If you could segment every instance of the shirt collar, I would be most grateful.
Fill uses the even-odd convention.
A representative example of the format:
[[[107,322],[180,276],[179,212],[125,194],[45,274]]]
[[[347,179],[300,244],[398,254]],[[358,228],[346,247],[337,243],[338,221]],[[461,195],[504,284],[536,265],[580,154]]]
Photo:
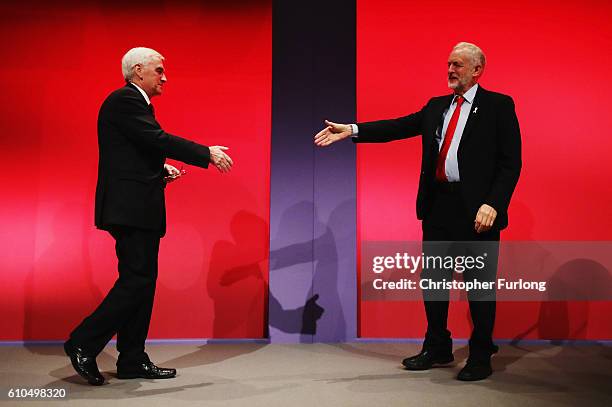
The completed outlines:
[[[472,104],[478,89],[478,84],[474,84],[468,91],[463,94],[463,97],[466,103]],[[451,104],[455,103],[456,99],[459,95],[454,95],[453,99]]]
[[[142,95],[144,98],[148,106],[151,103],[149,98],[145,91],[137,85],[135,83],[131,82],[130,82]]]

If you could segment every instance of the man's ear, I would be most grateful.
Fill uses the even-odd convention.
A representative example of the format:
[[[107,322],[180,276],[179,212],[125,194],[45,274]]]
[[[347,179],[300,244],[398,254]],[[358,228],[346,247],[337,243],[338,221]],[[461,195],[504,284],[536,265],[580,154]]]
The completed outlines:
[[[474,73],[471,75],[476,78],[480,78],[482,75],[483,71],[483,67],[480,65],[476,65],[474,68]]]
[[[141,64],[138,64],[134,65],[134,71],[137,77],[142,80],[143,79],[143,75],[142,74],[143,68]]]

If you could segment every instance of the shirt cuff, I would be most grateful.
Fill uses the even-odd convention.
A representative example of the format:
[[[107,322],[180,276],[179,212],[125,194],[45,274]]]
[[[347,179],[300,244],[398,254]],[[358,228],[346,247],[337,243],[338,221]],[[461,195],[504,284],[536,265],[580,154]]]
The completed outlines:
[[[353,138],[357,138],[358,136],[358,128],[357,124],[350,124],[350,125],[352,129],[352,133],[351,137]]]

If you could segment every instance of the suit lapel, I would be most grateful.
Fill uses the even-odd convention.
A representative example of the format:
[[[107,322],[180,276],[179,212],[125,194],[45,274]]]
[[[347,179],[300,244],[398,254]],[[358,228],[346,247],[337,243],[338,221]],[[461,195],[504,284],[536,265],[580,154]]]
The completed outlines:
[[[444,122],[444,111],[449,108],[453,98],[453,97],[452,93],[443,98],[442,101],[438,107],[438,112],[437,110],[436,114],[438,118],[438,122],[436,128],[436,132],[438,132],[441,134],[443,128]]]
[[[444,121],[444,111],[449,108],[453,97],[452,94],[445,97],[441,98],[439,104],[436,108],[434,115],[437,119],[437,123],[434,129],[434,133],[432,136],[432,141],[439,137],[441,139],[442,135],[441,134],[443,129]]]
[[[474,125],[482,114],[480,110],[479,104],[482,102],[483,96],[486,92],[486,90],[480,86],[479,86],[475,95],[466,124],[461,137],[461,142],[459,148],[466,142],[470,135]]]
[[[432,107],[435,109],[432,116],[438,120],[433,127],[432,132],[428,134],[425,139],[426,143],[423,147],[428,151],[429,151],[434,159],[438,156],[438,146],[436,141],[437,133],[441,133],[443,127],[444,119],[444,110],[448,108],[452,100],[453,95],[449,95],[439,99],[436,106]],[[425,137],[425,133],[423,136]]]

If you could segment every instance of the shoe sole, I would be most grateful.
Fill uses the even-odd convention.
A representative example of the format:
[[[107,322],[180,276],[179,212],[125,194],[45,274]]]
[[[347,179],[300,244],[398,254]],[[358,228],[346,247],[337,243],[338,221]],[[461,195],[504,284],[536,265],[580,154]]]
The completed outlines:
[[[417,367],[403,364],[406,370],[417,371],[422,371],[437,367],[448,367],[454,362],[454,358],[449,359],[441,361],[437,361],[433,362],[431,366]]]
[[[489,370],[488,370],[484,376],[477,376],[479,377],[472,376],[464,377],[459,374],[456,378],[457,380],[466,382],[477,381],[485,380],[493,374],[493,370],[491,369]]]
[[[160,379],[169,379],[177,377],[175,376],[177,375],[158,377],[149,377],[138,374],[121,374],[117,373],[116,377],[121,380],[126,380],[140,378],[147,379],[151,379],[155,380]]]
[[[463,378],[458,376],[457,379],[459,381],[468,382],[481,381],[486,379],[492,375],[492,371],[491,373],[484,377],[472,378]]]

